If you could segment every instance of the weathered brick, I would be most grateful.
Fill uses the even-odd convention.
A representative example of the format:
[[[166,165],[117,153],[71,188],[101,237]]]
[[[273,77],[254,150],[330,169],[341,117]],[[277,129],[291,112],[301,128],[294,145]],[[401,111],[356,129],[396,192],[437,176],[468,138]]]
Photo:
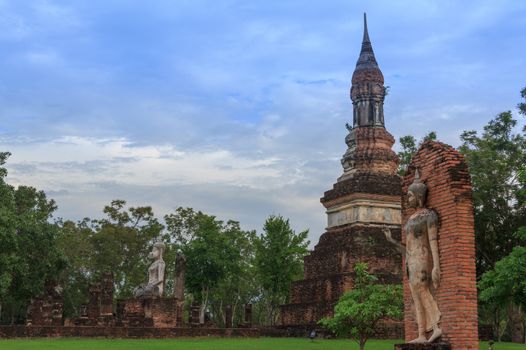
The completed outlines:
[[[478,332],[477,299],[475,267],[475,248],[474,225],[470,178],[466,163],[462,155],[451,147],[440,142],[428,141],[423,144],[412,160],[408,174],[403,181],[403,194],[407,193],[408,186],[413,182],[415,168],[419,169],[422,181],[428,185],[427,206],[435,210],[440,218],[439,241],[441,272],[441,285],[437,291],[436,296],[439,308],[442,314],[441,327],[444,333],[442,340],[451,343],[453,350],[478,349]],[[407,341],[417,337],[417,329],[413,309],[412,300],[407,283],[407,276],[404,276],[405,324],[405,337]],[[407,207],[407,199],[402,199],[403,227],[407,219],[415,210]],[[448,160],[442,163],[432,160]],[[405,241],[404,230],[402,236]]]

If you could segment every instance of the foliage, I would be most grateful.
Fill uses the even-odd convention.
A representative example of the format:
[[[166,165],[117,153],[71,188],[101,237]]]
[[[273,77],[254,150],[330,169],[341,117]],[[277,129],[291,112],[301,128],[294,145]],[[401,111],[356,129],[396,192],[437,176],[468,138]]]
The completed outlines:
[[[161,235],[163,227],[155,217],[151,207],[132,207],[127,210],[125,208],[126,202],[122,200],[114,200],[102,210],[107,214],[107,218],[96,221],[92,221],[94,234],[91,239],[93,247],[93,253],[90,258],[91,271],[97,276],[106,271],[113,271],[116,287],[116,296],[121,297],[131,297],[133,288],[145,281],[147,268],[151,261],[146,258],[155,238]]]
[[[526,160],[526,134],[513,133],[517,123],[510,112],[505,112],[500,114],[486,125],[481,136],[475,131],[464,131],[461,136],[463,143],[459,150],[465,155],[470,169],[473,193],[477,255],[477,275],[480,276],[494,267],[495,263],[510,253],[517,242],[513,235],[519,227],[526,225],[526,205],[524,207],[526,179],[524,175]]]
[[[80,312],[79,306],[88,302],[88,287],[93,274],[90,262],[90,257],[94,252],[93,244],[91,239],[93,234],[89,219],[85,219],[77,223],[70,221],[63,222],[59,220],[58,224],[60,228],[56,243],[57,247],[64,255],[67,262],[67,266],[61,274],[59,279],[60,283],[63,287],[64,313],[66,317],[78,316]]]
[[[522,102],[523,103],[519,103],[517,107],[519,109],[519,113],[526,115],[526,103]],[[521,90],[521,97],[525,99],[526,99],[526,87]],[[526,125],[524,128],[526,129]]]
[[[319,323],[340,336],[349,336],[357,342],[361,350],[363,350],[367,341],[374,333],[375,328],[378,322],[383,319],[391,319],[400,320],[403,316],[403,298],[402,287],[399,285],[384,285],[376,284],[377,278],[367,272],[368,267],[366,263],[356,263],[354,271],[355,273],[354,288],[343,295],[334,310],[334,317],[322,319]]]
[[[266,221],[263,228],[263,234],[259,237],[254,237],[255,251],[255,265],[259,284],[262,290],[262,302],[266,303],[267,315],[267,320],[271,325],[275,324],[278,314],[278,309],[279,305],[284,304],[288,296],[290,287],[290,283],[294,280],[301,278],[303,271],[303,258],[308,252],[307,248],[309,243],[307,240],[308,230],[305,230],[297,234],[291,229],[289,221],[281,216],[276,216],[272,215]]]
[[[179,207],[174,213],[165,216],[169,235],[186,257],[186,288],[193,298],[201,304],[201,321],[203,321],[205,309],[211,307],[216,322],[220,324],[224,323],[224,309],[231,304],[233,312],[237,316],[237,320],[241,321],[241,304],[248,303],[253,297],[253,275],[251,267],[253,256],[251,238],[256,233],[241,230],[238,222],[229,220],[226,224],[212,216],[192,209]]]
[[[411,161],[413,155],[415,154],[422,143],[429,140],[436,140],[437,136],[435,131],[431,131],[421,139],[417,147],[417,141],[413,136],[409,135],[403,136],[399,140],[402,150],[396,154],[399,156],[399,167],[398,174],[402,176],[406,174],[407,168]]]
[[[524,317],[521,310],[526,310],[526,245],[514,247],[510,254],[498,261],[493,269],[484,273],[478,284],[480,292],[479,297],[481,302],[492,310],[494,314],[494,330],[500,340],[508,325],[508,321],[524,323]],[[526,244],[526,227],[522,227],[516,233],[516,238]],[[515,334],[512,330],[511,335],[514,340],[523,341],[520,334]],[[502,311],[504,311],[508,317],[502,317]],[[513,330],[513,324],[511,326]]]
[[[483,301],[503,305],[512,302],[526,310],[526,247],[522,246],[518,246],[513,249],[511,253],[496,263],[495,268],[484,273],[479,283],[480,293],[480,299]]]
[[[257,294],[255,271],[253,264],[254,260],[254,255],[253,238],[256,236],[254,231],[242,231],[237,221],[228,221],[223,230],[227,245],[232,248],[232,253],[223,278],[218,282],[217,287],[212,290],[210,307],[213,315],[217,315],[216,320],[217,324],[222,324],[226,319],[224,312],[227,304],[232,307],[233,325],[241,324],[244,319],[244,304],[252,303]]]
[[[57,226],[49,222],[56,208],[55,201],[47,199],[45,193],[34,188],[20,185],[16,188],[7,184],[5,180],[7,173],[6,169],[1,167],[6,161],[10,153],[0,153],[0,244],[1,248],[0,253],[0,305],[3,320],[10,319],[11,323],[21,321],[25,316],[25,309],[30,299],[42,292],[45,282],[56,278],[57,274],[65,267],[65,259],[55,246],[54,242],[58,231]]]
[[[100,220],[91,220],[87,218],[77,223],[70,221],[58,221],[59,234],[56,240],[56,245],[63,253],[67,260],[67,268],[60,274],[60,283],[63,287],[64,309],[64,315],[70,317],[79,315],[79,306],[88,300],[87,290],[90,283],[99,282],[102,272],[112,272],[115,280],[115,297],[120,298],[130,297],[134,287],[145,282],[147,268],[150,263],[147,256],[155,238],[162,234],[163,227],[154,216],[151,207],[133,207],[126,209],[126,202],[122,200],[115,200],[103,209],[107,217]],[[163,257],[166,262],[168,253]]]

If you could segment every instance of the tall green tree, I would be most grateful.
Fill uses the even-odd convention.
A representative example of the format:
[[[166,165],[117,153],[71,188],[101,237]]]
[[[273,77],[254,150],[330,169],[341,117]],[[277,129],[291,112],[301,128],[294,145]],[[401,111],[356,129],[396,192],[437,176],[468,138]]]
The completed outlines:
[[[477,273],[479,277],[485,272],[494,268],[496,263],[511,252],[517,243],[514,233],[522,226],[526,225],[526,207],[524,203],[523,193],[526,183],[519,175],[524,171],[526,163],[526,129],[521,133],[515,132],[517,121],[509,111],[500,114],[486,125],[481,135],[474,131],[464,131],[461,136],[462,143],[460,150],[465,156],[469,166],[473,190],[473,194],[477,256]]]
[[[94,276],[98,277],[102,272],[112,271],[115,279],[116,293],[117,297],[131,297],[134,287],[145,282],[147,267],[151,262],[147,257],[155,238],[160,236],[164,228],[160,223],[149,206],[126,208],[125,200],[114,200],[102,211],[108,216],[104,219],[92,221],[93,233],[90,239],[93,249],[90,259],[90,268]]]
[[[296,234],[290,226],[289,220],[282,217],[272,215],[266,221],[263,228],[263,234],[255,239],[255,265],[260,286],[262,290],[262,300],[265,304],[267,321],[272,325],[276,323],[279,312],[279,306],[285,303],[288,297],[291,282],[302,277],[303,271],[303,258],[308,252],[308,229]]]
[[[520,129],[518,120],[514,118],[510,110],[500,114],[487,124],[480,135],[475,131],[465,131],[461,136],[462,143],[460,150],[465,156],[469,166],[472,181],[475,221],[477,276],[485,281],[478,285],[481,289],[480,309],[479,314],[482,318],[482,322],[492,322],[496,333],[499,337],[504,333],[513,340],[524,339],[524,313],[519,304],[514,303],[510,295],[506,302],[497,298],[498,290],[506,289],[507,285],[500,285],[499,271],[503,271],[503,267],[497,267],[498,262],[504,260],[499,266],[512,267],[512,263],[519,253],[515,249],[519,242],[515,234],[521,227],[526,225],[526,124]],[[496,277],[497,284],[490,289],[489,279]],[[524,103],[518,105],[520,114],[525,114]],[[526,88],[520,94],[526,99]],[[499,294],[502,298],[505,294]]]
[[[229,301],[227,297],[228,290],[233,293],[230,297],[235,298],[241,294],[236,288],[242,288],[241,284],[236,285],[237,281],[241,283],[242,275],[237,275],[241,271],[242,252],[246,252],[246,245],[245,232],[240,229],[238,222],[230,221],[225,224],[214,216],[188,208],[178,207],[174,213],[165,216],[165,221],[171,238],[186,257],[186,290],[190,293],[194,300],[200,303],[200,322],[204,322],[205,312],[212,305],[216,310],[216,317],[220,316],[223,309]]]
[[[88,287],[93,278],[94,274],[91,267],[90,259],[94,252],[94,248],[92,242],[94,232],[90,224],[90,220],[87,218],[77,223],[70,221],[59,221],[58,224],[60,228],[56,243],[58,248],[64,255],[67,262],[67,267],[60,273],[59,282],[63,289],[62,294],[64,302],[64,308],[63,312],[65,317],[72,317],[80,315],[80,305],[88,303]]]
[[[65,259],[56,247],[55,242],[59,227],[51,222],[53,212],[57,209],[54,200],[48,200],[44,192],[28,186],[21,185],[16,188],[5,182],[7,171],[3,166],[10,154],[6,153],[0,153],[0,248],[0,304],[1,318],[4,322],[8,319],[11,323],[23,321],[28,302],[31,298],[43,292],[45,282],[55,280],[57,275],[65,266]]]
[[[244,312],[243,305],[254,302],[257,296],[258,291],[254,265],[254,250],[253,239],[255,236],[255,231],[245,231],[241,229],[239,223],[235,221],[228,221],[222,230],[228,245],[233,248],[230,255],[230,260],[226,266],[225,274],[216,287],[211,290],[210,304],[210,308],[217,324],[223,325],[226,320],[225,310],[227,305],[231,306],[234,325],[243,323],[244,317]]]
[[[366,263],[356,263],[354,271],[355,271],[354,288],[343,295],[335,307],[334,312],[334,317],[321,319],[320,324],[340,336],[349,336],[358,343],[360,350],[364,350],[367,340],[373,336],[376,327],[379,321],[387,319],[400,320],[403,316],[403,294],[401,285],[383,285],[377,284],[377,277],[368,273],[368,267]]]

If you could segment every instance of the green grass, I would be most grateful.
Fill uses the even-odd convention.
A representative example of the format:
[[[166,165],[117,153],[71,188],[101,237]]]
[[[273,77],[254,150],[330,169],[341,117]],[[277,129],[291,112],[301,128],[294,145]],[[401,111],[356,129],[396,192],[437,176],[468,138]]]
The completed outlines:
[[[115,349],[138,350],[146,349],[151,350],[247,350],[292,350],[296,349],[307,350],[358,350],[357,344],[350,340],[316,340],[312,343],[309,339],[293,338],[217,338],[167,339],[163,340],[151,339],[132,340],[128,339],[100,339],[56,338],[54,339],[10,339],[0,340],[0,350],[44,349],[59,350],[65,349],[72,350],[85,350],[98,349],[111,350]],[[393,350],[393,344],[401,342],[394,340],[381,341],[377,340],[369,340],[366,345],[366,350]],[[494,350],[525,350],[526,346],[522,344],[498,343],[494,345]],[[482,343],[480,349],[487,349],[487,343]]]

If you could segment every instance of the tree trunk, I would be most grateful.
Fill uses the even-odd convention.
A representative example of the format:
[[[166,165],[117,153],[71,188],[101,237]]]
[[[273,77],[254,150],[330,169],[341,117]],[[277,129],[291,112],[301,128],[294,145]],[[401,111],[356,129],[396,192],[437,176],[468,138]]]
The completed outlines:
[[[366,338],[361,337],[359,342],[359,346],[360,350],[365,350],[365,344],[367,340]]]
[[[199,322],[200,324],[204,324],[205,322],[205,315],[206,307],[208,300],[208,290],[207,288],[203,288],[203,297],[199,315]]]
[[[509,314],[510,318],[511,340],[515,343],[524,343],[525,339],[524,338],[525,329],[524,331],[524,320],[523,313],[520,307],[521,306],[511,305]]]

